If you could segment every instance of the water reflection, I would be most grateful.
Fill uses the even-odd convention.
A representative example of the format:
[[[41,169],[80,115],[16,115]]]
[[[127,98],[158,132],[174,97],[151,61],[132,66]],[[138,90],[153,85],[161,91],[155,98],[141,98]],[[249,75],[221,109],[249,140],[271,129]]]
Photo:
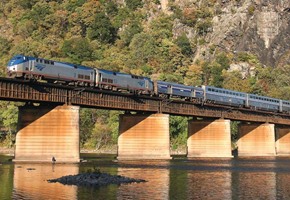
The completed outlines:
[[[42,199],[200,199],[204,200],[209,199],[290,199],[290,158],[263,158],[227,159],[223,160],[219,159],[197,159],[193,160],[181,159],[166,161],[117,161],[112,159],[102,158],[93,158],[86,163],[82,163],[78,165],[68,164],[13,164],[5,163],[0,166],[0,199]],[[144,179],[148,182],[142,183],[138,183],[118,185],[110,185],[105,187],[93,188],[71,186],[67,186],[57,183],[49,183],[45,180],[96,169],[115,175],[120,175],[138,179]]]
[[[276,199],[276,177],[274,172],[265,172],[257,173],[249,172],[245,172],[243,173],[233,173],[233,180],[232,182],[234,187],[233,190],[233,199],[237,198],[242,199],[250,199],[253,197],[257,197],[260,199]]]
[[[218,199],[216,200],[225,199],[231,199],[231,173],[229,172],[204,172],[200,171],[202,172],[192,172],[188,173],[187,186],[187,196],[191,198],[192,199]]]
[[[21,164],[15,164],[14,171],[14,179],[13,183],[14,187],[13,194],[13,199],[48,199],[77,199],[77,186],[65,186],[61,184],[57,183],[48,183],[47,180],[60,177],[66,175],[78,174],[79,170],[78,165],[69,164],[65,165],[51,164]]]
[[[138,183],[128,184],[120,186],[117,192],[117,199],[169,199],[169,186],[170,180],[169,171],[166,166],[169,166],[170,161],[148,162],[150,161],[145,162],[143,161],[141,165],[139,160],[139,162],[130,161],[130,162],[120,163],[125,167],[120,167],[118,170],[118,175],[136,178],[146,180],[148,181],[144,183]]]

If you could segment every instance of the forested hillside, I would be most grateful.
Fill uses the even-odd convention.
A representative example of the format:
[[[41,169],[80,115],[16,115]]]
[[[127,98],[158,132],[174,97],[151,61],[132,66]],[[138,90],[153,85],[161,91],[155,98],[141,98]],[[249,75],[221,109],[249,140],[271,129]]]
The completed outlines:
[[[19,0],[1,0],[0,5],[0,56],[1,76],[5,76],[5,67],[9,59],[16,54],[22,54],[61,61],[69,62],[99,68],[146,76],[156,79],[176,82],[188,85],[211,85],[241,91],[286,99],[290,99],[290,24],[290,4],[284,1],[236,0],[142,0]],[[118,134],[118,117],[119,111],[109,111],[86,109],[81,109],[81,147],[97,149],[105,145],[116,143]],[[12,102],[1,102],[0,116],[4,134],[0,135],[0,139],[4,145],[12,145],[13,138],[16,131],[17,109]],[[177,117],[171,117],[171,141],[173,149],[185,143],[187,132],[186,128],[187,118]]]

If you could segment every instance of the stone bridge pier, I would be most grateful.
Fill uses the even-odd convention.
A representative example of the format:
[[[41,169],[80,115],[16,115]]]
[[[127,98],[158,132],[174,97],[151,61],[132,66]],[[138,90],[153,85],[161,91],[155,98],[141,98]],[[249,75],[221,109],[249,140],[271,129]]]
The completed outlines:
[[[169,115],[165,114],[137,115],[139,114],[125,114],[119,116],[119,126],[118,149],[118,160],[133,159],[171,159],[170,154],[169,121]]]
[[[275,137],[275,126],[274,124],[264,123],[263,124],[259,123],[243,123],[239,125],[238,136],[238,155],[241,156],[275,156],[276,154]]]
[[[187,151],[187,158],[194,157],[232,157],[231,146],[230,120],[219,119],[217,120],[192,120],[188,121],[188,128]]]
[[[79,133],[79,106],[47,106],[41,105],[39,106],[27,106],[19,107],[18,130],[16,137],[15,157],[14,162],[52,162],[52,157],[56,158],[56,162],[80,162]]]

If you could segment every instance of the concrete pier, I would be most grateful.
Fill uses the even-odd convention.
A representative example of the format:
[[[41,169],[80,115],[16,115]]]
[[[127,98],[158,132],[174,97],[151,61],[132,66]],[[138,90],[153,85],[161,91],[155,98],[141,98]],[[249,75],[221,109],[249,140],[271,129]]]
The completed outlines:
[[[79,135],[79,107],[73,106],[59,106],[55,107],[47,106],[25,106],[23,107],[19,107],[18,130],[16,137],[15,157],[14,162],[52,162],[52,157],[56,158],[56,162],[80,162]]]
[[[277,127],[276,130],[276,154],[279,156],[289,156],[290,154],[290,127]]]
[[[274,124],[270,124],[267,123],[263,124],[240,124],[239,126],[238,137],[238,155],[241,156],[274,156],[276,155],[275,144],[275,135]]]
[[[188,148],[187,157],[232,157],[231,148],[231,139],[230,124],[230,120],[189,120],[188,123],[188,135],[187,146]]]
[[[141,115],[137,115],[125,114],[119,116],[119,126],[118,149],[118,160],[131,159],[171,159],[170,154],[170,149],[169,126],[169,115],[163,114]]]

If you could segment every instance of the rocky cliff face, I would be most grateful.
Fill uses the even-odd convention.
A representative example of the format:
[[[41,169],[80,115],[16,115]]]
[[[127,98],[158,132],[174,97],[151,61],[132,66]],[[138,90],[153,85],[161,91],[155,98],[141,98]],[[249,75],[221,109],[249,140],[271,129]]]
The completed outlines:
[[[221,50],[234,53],[246,51],[256,55],[264,65],[271,66],[278,66],[286,64],[290,64],[290,0],[219,0],[210,2],[214,2],[213,8],[214,12],[211,22],[212,22],[212,29],[202,38],[205,40],[204,44],[196,46],[196,49],[194,59],[205,58],[209,58],[217,50]],[[176,19],[173,32],[176,36],[184,32],[187,34],[188,38],[192,39],[198,37],[195,28],[186,26]],[[179,5],[181,9],[188,7],[197,7],[206,1],[200,0],[175,0],[176,5]],[[162,10],[167,11],[168,0],[161,0]]]

